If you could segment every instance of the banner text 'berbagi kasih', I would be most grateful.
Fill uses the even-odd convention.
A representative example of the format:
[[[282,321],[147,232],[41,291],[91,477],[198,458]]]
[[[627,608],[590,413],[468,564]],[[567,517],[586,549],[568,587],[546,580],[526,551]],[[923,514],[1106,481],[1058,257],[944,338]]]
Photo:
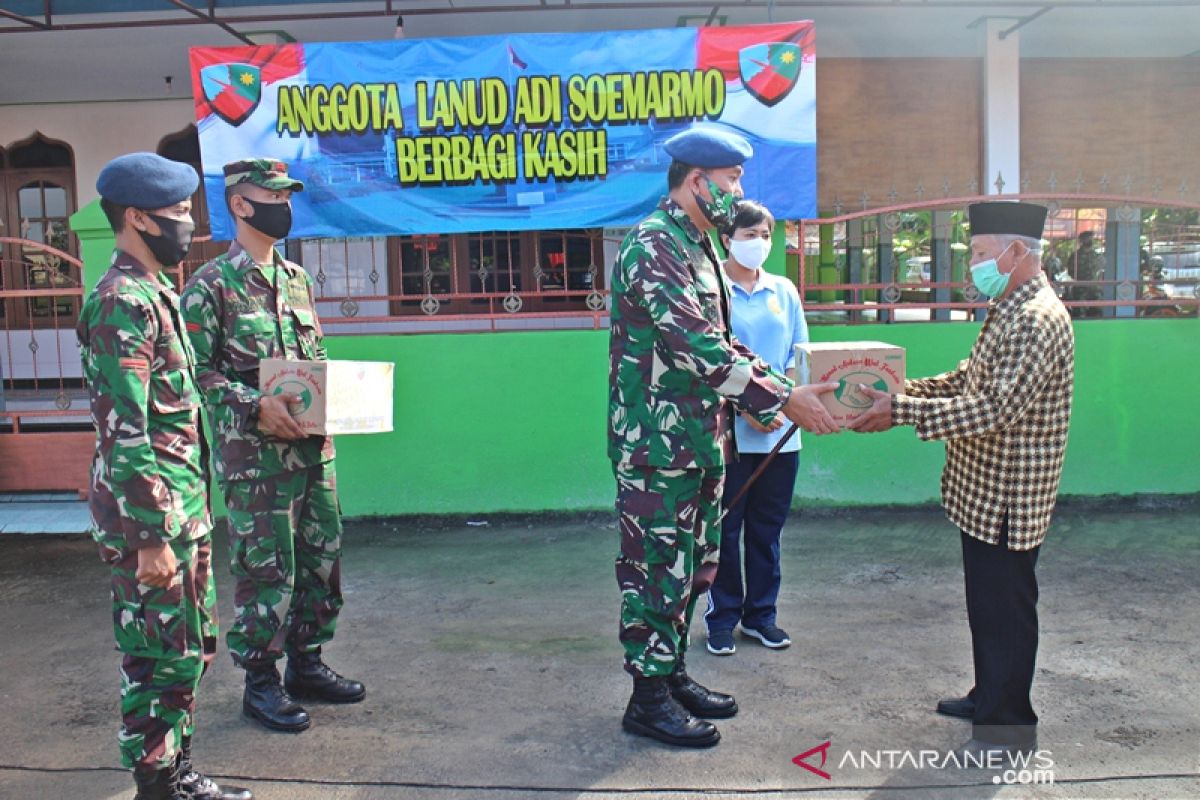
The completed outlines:
[[[192,50],[192,64],[205,177],[211,208],[223,208],[220,165],[251,154],[286,160],[308,189],[295,197],[297,235],[325,236],[581,227],[631,223],[648,212],[665,188],[663,140],[693,124],[720,125],[740,131],[753,141],[759,154],[748,166],[748,185],[759,162],[770,160],[756,197],[770,204],[779,216],[808,216],[815,207],[815,130],[811,23],[604,34],[607,47],[595,50],[596,34],[508,37]],[[224,234],[228,220],[214,219],[214,237]],[[800,174],[784,176],[777,168],[782,162]],[[572,68],[556,74],[541,61]],[[630,39],[628,47],[613,47],[612,39]],[[338,58],[353,46],[355,59]]]
[[[415,82],[418,136],[401,136],[405,127],[398,83],[289,86],[278,92],[277,132],[291,136],[396,132],[396,166],[400,185],[462,185],[477,181],[500,183],[528,180],[597,178],[607,174],[607,130],[597,126],[718,119],[724,107],[726,81],[718,69],[581,76],[540,76],[519,77],[512,88],[498,77]],[[565,130],[526,130],[522,133],[484,133],[507,126],[560,126],[567,120],[573,125]]]

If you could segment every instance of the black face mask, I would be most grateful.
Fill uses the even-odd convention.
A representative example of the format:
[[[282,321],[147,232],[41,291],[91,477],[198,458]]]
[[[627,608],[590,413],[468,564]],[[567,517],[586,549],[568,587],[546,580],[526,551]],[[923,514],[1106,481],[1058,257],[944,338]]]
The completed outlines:
[[[267,203],[259,202],[243,197],[244,201],[250,204],[255,214],[251,217],[242,217],[242,220],[255,229],[277,241],[286,238],[292,225],[292,214],[290,203]]]
[[[172,267],[184,259],[189,251],[195,228],[194,222],[190,219],[176,219],[143,212],[159,226],[160,234],[152,235],[145,231],[139,230],[139,234],[159,264],[165,267]]]

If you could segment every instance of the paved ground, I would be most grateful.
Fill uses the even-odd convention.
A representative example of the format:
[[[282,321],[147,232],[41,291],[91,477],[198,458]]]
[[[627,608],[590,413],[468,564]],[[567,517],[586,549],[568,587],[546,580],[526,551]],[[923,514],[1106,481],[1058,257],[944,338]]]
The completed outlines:
[[[989,772],[913,767],[922,749],[939,758],[967,737],[967,725],[930,713],[936,699],[968,688],[970,663],[957,534],[937,512],[799,514],[785,533],[785,581],[780,618],[797,643],[777,653],[743,640],[735,657],[717,659],[703,652],[699,632],[691,672],[712,686],[736,692],[743,712],[721,725],[724,742],[711,752],[676,751],[620,732],[619,719],[629,688],[615,639],[617,598],[612,568],[617,536],[609,519],[493,523],[486,528],[444,523],[354,524],[348,529],[345,565],[347,604],[330,662],[369,685],[368,702],[352,707],[313,707],[315,726],[300,736],[264,733],[240,717],[240,675],[223,654],[201,689],[197,761],[213,773],[244,776],[263,800],[397,800],[401,798],[785,798],[1200,798],[1200,716],[1196,665],[1200,658],[1200,508],[1103,512],[1077,507],[1061,510],[1040,564],[1043,639],[1035,695],[1055,785],[998,786]],[[0,537],[0,709],[0,798],[109,799],[132,797],[127,775],[115,769],[116,655],[112,649],[105,571],[82,536]],[[827,741],[827,780],[793,763],[792,758]],[[229,574],[220,570],[221,612],[230,616]]]

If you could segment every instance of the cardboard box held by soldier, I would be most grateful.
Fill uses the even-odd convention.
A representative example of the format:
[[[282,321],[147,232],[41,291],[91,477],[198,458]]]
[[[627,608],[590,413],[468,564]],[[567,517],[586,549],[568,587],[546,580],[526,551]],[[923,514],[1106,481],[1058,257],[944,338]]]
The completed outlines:
[[[269,394],[293,393],[301,398],[290,409],[295,420],[306,433],[328,435],[388,432],[393,431],[393,362],[336,361],[294,361],[279,359],[264,359],[260,365],[260,391]]]
[[[872,405],[872,401],[858,389],[860,384],[890,393],[903,393],[905,376],[905,350],[900,347],[876,341],[809,343],[796,345],[797,374],[804,383],[838,382],[838,389],[822,396],[822,402],[838,425],[845,427]]]

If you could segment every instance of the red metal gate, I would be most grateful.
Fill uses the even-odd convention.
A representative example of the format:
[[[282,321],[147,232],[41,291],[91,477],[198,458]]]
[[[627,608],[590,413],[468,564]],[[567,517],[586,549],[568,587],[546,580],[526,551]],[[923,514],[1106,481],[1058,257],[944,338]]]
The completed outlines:
[[[95,446],[74,330],[83,297],[81,261],[68,253],[37,241],[0,237],[0,397],[0,492],[69,490],[82,492],[87,487],[89,465]]]

